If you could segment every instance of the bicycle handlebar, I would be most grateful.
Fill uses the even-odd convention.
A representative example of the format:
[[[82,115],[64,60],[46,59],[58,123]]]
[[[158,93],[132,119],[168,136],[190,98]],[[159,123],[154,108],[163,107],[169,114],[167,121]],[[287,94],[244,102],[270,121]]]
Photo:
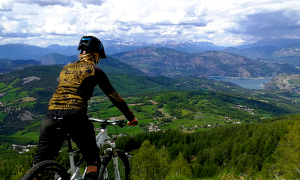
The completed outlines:
[[[107,126],[108,125],[117,125],[122,128],[127,125],[123,125],[127,123],[127,121],[125,120],[100,120],[102,119],[89,118],[90,121],[101,123],[101,125]]]

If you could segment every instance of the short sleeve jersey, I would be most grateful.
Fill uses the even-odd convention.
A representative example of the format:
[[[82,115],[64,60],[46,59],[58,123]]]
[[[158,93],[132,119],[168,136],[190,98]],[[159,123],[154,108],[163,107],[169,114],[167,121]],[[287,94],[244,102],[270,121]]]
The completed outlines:
[[[126,103],[123,99],[114,89],[109,81],[107,76],[101,69],[97,67],[93,64],[85,61],[78,61],[68,65],[63,68],[60,74],[58,87],[49,103],[48,110],[59,110],[74,109],[83,110],[87,111],[87,104],[88,100],[92,97],[95,85],[98,85],[116,107],[124,114],[126,118],[130,121],[134,119],[134,115],[128,107]]]

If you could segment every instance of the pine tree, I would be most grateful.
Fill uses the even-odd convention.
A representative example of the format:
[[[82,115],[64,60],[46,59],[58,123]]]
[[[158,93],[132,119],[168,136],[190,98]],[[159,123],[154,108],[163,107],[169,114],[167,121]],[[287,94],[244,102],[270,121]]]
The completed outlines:
[[[158,179],[165,179],[166,175],[169,173],[170,167],[170,157],[169,153],[166,148],[167,147],[163,146],[162,147],[159,151],[159,176],[160,178]]]
[[[145,140],[147,141],[144,141],[139,151],[136,155],[133,156],[132,161],[132,173],[133,179],[138,180],[153,180],[158,179],[160,169],[159,168],[160,164],[159,159],[159,154],[155,147],[156,146],[151,145],[150,140]]]
[[[26,169],[24,169],[23,165],[17,164],[16,166],[15,164],[15,169],[12,176],[11,175],[10,180],[20,180],[26,172]]]
[[[287,128],[288,132],[285,136],[285,137],[280,140],[278,144],[278,149],[277,147],[276,151],[273,156],[276,161],[275,165],[271,166],[272,168],[271,172],[273,172],[272,176],[277,177],[283,175],[284,178],[289,179],[296,179],[300,178],[300,128],[300,124],[297,120],[293,125],[289,125]]]
[[[176,159],[171,163],[170,171],[166,179],[179,179],[190,178],[192,177],[192,173],[187,161],[184,158],[183,154],[180,152]]]

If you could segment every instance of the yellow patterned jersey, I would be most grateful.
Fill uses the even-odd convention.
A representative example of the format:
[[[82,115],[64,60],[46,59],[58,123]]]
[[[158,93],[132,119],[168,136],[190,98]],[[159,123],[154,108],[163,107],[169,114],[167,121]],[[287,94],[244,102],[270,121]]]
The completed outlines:
[[[87,110],[88,105],[87,104],[88,100],[92,97],[95,86],[98,85],[111,101],[125,116],[130,122],[134,117],[134,116],[121,96],[115,91],[104,72],[93,64],[89,62],[83,61],[78,61],[68,65],[63,68],[60,74],[58,87],[49,103],[48,110],[65,110],[70,109]]]

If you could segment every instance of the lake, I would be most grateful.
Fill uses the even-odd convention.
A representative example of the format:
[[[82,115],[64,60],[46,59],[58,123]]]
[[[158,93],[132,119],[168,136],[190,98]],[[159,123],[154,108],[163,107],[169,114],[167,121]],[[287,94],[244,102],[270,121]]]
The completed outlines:
[[[238,78],[234,78],[218,77],[209,77],[207,78],[213,79],[217,81],[224,81],[231,82],[240,86],[244,88],[251,89],[263,89],[262,84],[267,82],[271,80],[273,78],[268,78],[254,79]]]

